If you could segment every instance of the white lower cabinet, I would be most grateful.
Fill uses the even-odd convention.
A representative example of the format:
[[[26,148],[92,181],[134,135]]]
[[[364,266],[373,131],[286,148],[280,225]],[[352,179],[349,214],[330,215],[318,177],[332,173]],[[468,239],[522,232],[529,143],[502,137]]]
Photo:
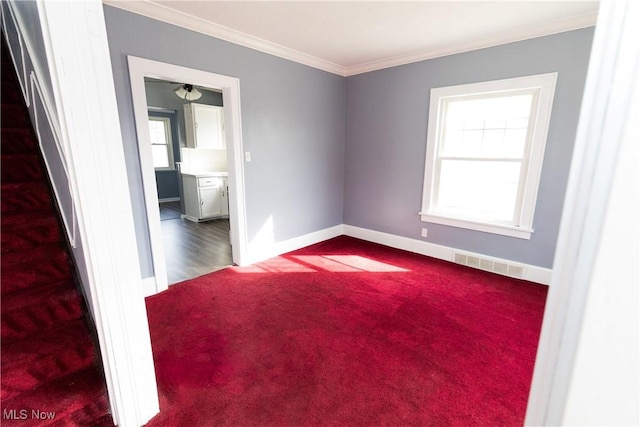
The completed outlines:
[[[201,221],[220,217],[228,215],[227,178],[214,176],[208,177],[188,175],[183,175],[182,179],[183,183],[183,192],[185,208],[184,218],[194,221]]]
[[[222,178],[223,183],[222,186],[222,201],[221,199],[222,207],[221,205],[222,216],[228,216],[229,214],[229,209],[228,188],[228,179],[226,178]]]
[[[222,215],[222,205],[221,188],[217,184],[216,186],[211,186],[203,187],[198,189],[200,201],[200,212],[199,219],[202,219],[214,217]]]

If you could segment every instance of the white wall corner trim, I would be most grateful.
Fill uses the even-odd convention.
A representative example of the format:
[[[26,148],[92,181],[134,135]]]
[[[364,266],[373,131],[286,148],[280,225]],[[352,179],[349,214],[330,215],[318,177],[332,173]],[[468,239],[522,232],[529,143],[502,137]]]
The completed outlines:
[[[601,2],[588,69],[556,249],[552,282],[546,305],[525,421],[526,426],[555,425],[638,425],[638,389],[637,280],[637,262],[627,262],[638,252],[638,235],[632,231],[638,226],[619,220],[629,213],[632,218],[637,197],[631,176],[627,147],[637,148],[637,133],[630,130],[635,125],[637,130],[637,106],[640,101],[640,49],[637,42],[640,4],[632,0]],[[601,274],[608,269],[612,274]]]
[[[551,281],[552,270],[545,268],[467,251],[391,234],[349,225],[343,225],[344,234],[353,237],[391,247],[443,260],[466,265],[473,268],[489,271],[509,277],[513,277],[545,285],[549,285]]]
[[[156,284],[156,278],[152,276],[152,277],[143,278],[141,281],[141,285],[142,293],[145,298],[153,295],[157,293],[158,293],[157,287]]]
[[[83,243],[81,256],[86,268],[82,284],[89,292],[94,315],[114,424],[125,427],[143,425],[160,411],[145,303],[140,288],[140,269],[126,173],[123,148],[102,4],[97,0],[78,2],[37,2],[38,11],[53,90],[63,139],[61,145],[68,155],[69,178],[77,195],[78,238]],[[46,80],[39,77],[38,81],[43,85]]]

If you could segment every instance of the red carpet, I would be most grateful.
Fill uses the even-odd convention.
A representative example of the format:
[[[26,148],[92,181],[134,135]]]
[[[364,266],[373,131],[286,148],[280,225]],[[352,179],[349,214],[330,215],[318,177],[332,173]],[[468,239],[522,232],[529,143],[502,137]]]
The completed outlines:
[[[75,286],[69,255],[37,144],[12,66],[3,39],[2,45],[1,188],[1,393],[0,424],[24,426],[112,426],[105,387],[93,340],[83,318],[86,312],[82,299]]]
[[[161,411],[147,426],[368,426],[372,425],[469,426],[517,426],[523,424],[547,287],[491,274],[342,236],[247,268],[230,268],[176,285],[147,301],[156,370],[160,393]]]

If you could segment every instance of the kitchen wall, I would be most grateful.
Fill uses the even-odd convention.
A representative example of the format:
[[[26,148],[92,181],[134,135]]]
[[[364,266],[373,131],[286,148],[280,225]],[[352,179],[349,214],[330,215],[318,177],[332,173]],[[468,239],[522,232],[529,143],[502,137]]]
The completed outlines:
[[[194,148],[182,148],[183,172],[227,172],[228,168],[226,150]]]
[[[127,62],[127,54],[239,78],[242,108],[242,137],[245,150],[252,153],[252,162],[244,164],[248,240],[249,246],[266,242],[280,242],[323,229],[342,224],[344,170],[346,79],[338,76],[135,14],[105,5],[104,10],[122,132],[143,277],[151,277],[153,272],[137,145]]]
[[[184,114],[183,105],[189,102],[176,96],[173,90],[180,85],[173,83],[154,80],[152,81],[145,81],[145,86],[147,102],[148,106],[167,109],[176,111],[179,124],[179,145],[183,147],[186,145],[186,135],[184,125]],[[201,90],[202,97],[195,101],[197,103],[218,106],[223,106],[223,98],[221,93],[207,90]]]
[[[593,34],[593,27],[425,61],[349,77],[348,84],[344,223],[350,225],[420,240],[421,227],[428,228],[428,242],[547,268],[552,267],[558,231]],[[557,84],[534,221],[534,232],[530,241],[424,222],[419,219],[425,163],[428,108],[431,88],[508,78],[550,72],[558,72]]]

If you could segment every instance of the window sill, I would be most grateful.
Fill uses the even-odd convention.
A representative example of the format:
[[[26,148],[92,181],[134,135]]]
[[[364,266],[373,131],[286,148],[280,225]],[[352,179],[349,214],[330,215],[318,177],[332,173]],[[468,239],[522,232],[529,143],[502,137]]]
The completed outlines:
[[[528,240],[530,239],[533,229],[496,224],[457,218],[440,216],[420,212],[421,221],[468,229],[490,233]]]

